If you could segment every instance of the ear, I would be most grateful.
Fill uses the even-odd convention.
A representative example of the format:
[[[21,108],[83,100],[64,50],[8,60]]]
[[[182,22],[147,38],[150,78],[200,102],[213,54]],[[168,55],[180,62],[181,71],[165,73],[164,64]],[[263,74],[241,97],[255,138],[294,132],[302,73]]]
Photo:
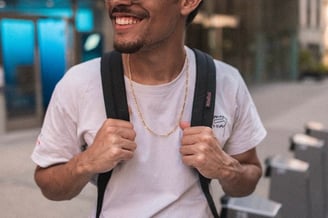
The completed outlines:
[[[189,15],[193,10],[197,8],[197,7],[200,3],[203,0],[181,0],[181,14],[185,16]]]

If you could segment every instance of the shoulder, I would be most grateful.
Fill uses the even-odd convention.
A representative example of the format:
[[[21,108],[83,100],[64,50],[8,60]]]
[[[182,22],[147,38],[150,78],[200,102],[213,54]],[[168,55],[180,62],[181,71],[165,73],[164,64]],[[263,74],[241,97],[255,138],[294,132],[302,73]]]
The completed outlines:
[[[219,60],[216,60],[215,58],[214,63],[215,61],[216,71],[216,75],[218,83],[222,85],[234,85],[238,86],[242,83],[244,82],[239,70],[236,68],[230,65]]]
[[[95,95],[100,95],[101,91],[100,64],[100,57],[74,66],[69,69],[65,74],[62,79],[58,82],[52,95],[53,104],[70,114],[74,114],[82,104],[83,105],[87,101],[88,96]]]
[[[249,94],[248,88],[243,78],[238,69],[228,64],[218,60],[214,60],[216,68],[216,79],[217,95],[221,96],[223,98],[228,99],[232,103],[239,104],[241,103],[237,103],[246,95],[250,95]]]
[[[215,59],[210,56],[213,60],[216,68],[216,74],[217,82],[218,84],[234,85],[234,84],[237,85],[244,82],[238,69],[222,61]],[[192,49],[191,49],[187,47],[187,51],[191,60],[196,62],[196,58],[195,53],[193,53]]]
[[[91,82],[100,78],[100,58],[96,58],[86,62],[81,63],[70,68],[64,76],[61,82],[64,83],[72,83],[71,85],[75,84],[80,86],[81,85],[85,85],[90,83]]]
[[[210,56],[213,60],[215,65],[216,71],[216,78],[217,94],[227,96],[225,97],[231,98],[235,98],[238,94],[239,90],[243,90],[247,89],[246,85],[238,69],[229,64],[219,60],[215,59]],[[197,59],[196,61],[196,55],[191,48],[187,47],[186,46],[186,50],[194,71],[196,72]]]
[[[86,62],[81,63],[72,67],[67,71],[63,77],[58,83],[56,87],[56,91],[61,90],[67,94],[68,94],[73,91],[77,92],[82,95],[83,90],[86,90],[95,86],[98,86],[100,83],[100,58],[96,58]]]

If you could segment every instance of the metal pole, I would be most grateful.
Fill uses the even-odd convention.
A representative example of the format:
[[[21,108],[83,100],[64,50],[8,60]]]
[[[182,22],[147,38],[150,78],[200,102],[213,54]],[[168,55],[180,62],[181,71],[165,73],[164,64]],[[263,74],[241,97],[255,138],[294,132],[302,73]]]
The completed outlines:
[[[78,38],[78,34],[76,26],[76,22],[77,10],[78,6],[77,4],[77,0],[71,0],[72,10],[72,17],[71,21],[73,30],[73,64],[77,64],[79,59],[78,42],[79,42]]]
[[[42,119],[43,115],[43,110],[42,91],[41,72],[40,66],[41,64],[39,47],[38,30],[38,24],[36,19],[33,20],[35,28],[34,29],[34,65],[35,73],[34,71],[35,77],[35,85],[34,83],[35,88],[35,92],[36,104],[35,102],[36,111],[35,118],[38,125],[41,124]]]
[[[218,59],[222,59],[223,58],[222,51],[223,36],[222,35],[222,27],[220,28],[209,28],[208,31],[208,40],[210,52],[212,56]],[[208,17],[210,17],[215,14],[215,0],[208,0],[210,1],[206,1],[205,9],[207,13]]]
[[[1,81],[1,79],[3,80],[3,84],[0,84],[0,135],[6,132],[6,121],[7,123],[6,116],[6,107],[4,93],[4,87],[5,83],[4,76],[3,59],[2,52],[2,31],[0,28],[0,72],[0,76],[3,76],[3,78],[0,78]],[[2,24],[2,19],[0,16],[0,27]]]

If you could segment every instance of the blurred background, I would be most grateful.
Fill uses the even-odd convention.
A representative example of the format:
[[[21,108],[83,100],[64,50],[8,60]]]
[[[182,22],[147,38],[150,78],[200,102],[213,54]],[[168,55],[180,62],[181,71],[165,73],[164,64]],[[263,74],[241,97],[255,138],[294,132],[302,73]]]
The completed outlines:
[[[100,56],[102,52],[110,50],[112,45],[111,26],[102,0],[0,0],[0,66],[3,72],[1,85],[5,98],[5,119],[0,130],[9,130],[29,126],[38,126],[46,108],[55,85],[69,67],[79,62]],[[248,84],[256,84],[277,81],[285,81],[296,80],[306,75],[320,77],[327,73],[328,55],[328,4],[326,0],[206,0],[200,13],[193,24],[188,29],[187,44],[208,52],[215,57],[231,64],[239,69]],[[22,118],[29,121],[22,124],[19,119]]]
[[[1,155],[0,166],[0,217],[86,217],[94,201],[94,187],[87,187],[78,198],[68,203],[50,203],[43,198],[33,182],[33,165],[29,158],[53,89],[58,81],[72,65],[100,56],[104,52],[112,49],[112,31],[103,0],[0,0],[0,151]],[[267,156],[277,153],[292,156],[286,147],[290,135],[296,132],[302,132],[306,121],[317,120],[328,126],[327,84],[328,66],[328,0],[206,0],[200,12],[187,31],[186,45],[198,48],[238,68],[249,87],[264,123],[268,131],[268,136],[259,150],[263,163]],[[268,180],[262,179],[256,193],[262,196],[268,196]]]

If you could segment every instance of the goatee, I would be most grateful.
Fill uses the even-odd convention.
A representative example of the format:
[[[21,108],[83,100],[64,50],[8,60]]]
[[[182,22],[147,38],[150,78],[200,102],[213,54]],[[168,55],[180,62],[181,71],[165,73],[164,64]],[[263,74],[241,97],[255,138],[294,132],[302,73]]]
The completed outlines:
[[[119,52],[124,53],[134,53],[138,51],[143,47],[141,43],[120,43],[114,42],[114,49]]]

